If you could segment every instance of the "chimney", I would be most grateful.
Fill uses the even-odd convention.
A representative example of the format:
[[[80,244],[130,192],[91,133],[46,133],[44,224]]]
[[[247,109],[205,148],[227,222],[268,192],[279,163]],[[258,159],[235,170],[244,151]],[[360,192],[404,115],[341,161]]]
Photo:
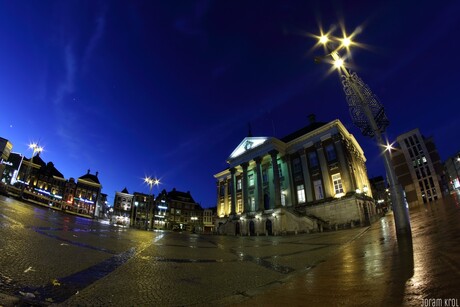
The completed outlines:
[[[95,176],[98,177],[98,171],[96,171]]]
[[[90,174],[90,169],[88,169],[87,172],[87,174]]]
[[[310,124],[314,124],[316,121],[316,115],[314,114],[310,114],[309,116],[308,114],[308,119]]]

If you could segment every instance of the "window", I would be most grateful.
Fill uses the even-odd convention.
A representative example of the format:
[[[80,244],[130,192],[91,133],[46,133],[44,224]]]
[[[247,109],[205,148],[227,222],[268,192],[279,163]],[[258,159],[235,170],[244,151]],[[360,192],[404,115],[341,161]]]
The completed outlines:
[[[262,173],[263,181],[264,184],[268,182],[268,180],[267,171],[265,170],[264,169]]]
[[[319,200],[324,198],[324,196],[322,184],[321,180],[317,180],[315,181],[314,182],[314,187],[316,200]]]
[[[249,186],[254,186],[254,174],[249,174],[251,175],[248,175]]]
[[[337,159],[335,149],[333,144],[329,144],[331,145],[326,146],[326,152],[327,158],[329,162],[334,161]]]
[[[282,169],[281,164],[278,164],[278,171],[280,179],[282,177],[283,177],[282,173]]]
[[[294,173],[298,173],[301,172],[302,168],[301,170],[301,163],[299,158],[297,158],[293,160],[293,165]]]
[[[340,173],[339,173],[332,175],[332,179],[334,188],[335,194],[343,194],[344,192]]]
[[[251,196],[249,199],[249,203],[250,205],[251,211],[255,211],[255,197]]]
[[[237,190],[241,190],[242,188],[242,179],[240,178],[238,179],[237,180]]]
[[[305,203],[305,189],[303,184],[299,185],[297,185],[297,195],[298,203]]]
[[[237,201],[237,210],[235,210],[239,213],[241,213],[243,211],[242,206],[242,201],[243,200],[239,199]]]
[[[310,152],[308,155],[309,163],[311,168],[317,168],[318,166],[318,158],[316,152]]]
[[[286,195],[283,191],[283,193],[281,193],[281,204],[283,207],[286,206]]]

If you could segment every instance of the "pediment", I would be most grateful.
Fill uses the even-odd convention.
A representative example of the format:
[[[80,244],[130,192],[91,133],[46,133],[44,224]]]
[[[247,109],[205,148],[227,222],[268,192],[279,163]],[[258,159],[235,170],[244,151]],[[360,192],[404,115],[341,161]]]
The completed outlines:
[[[245,153],[246,152],[264,144],[269,138],[267,137],[247,137],[243,139],[243,140],[236,148],[232,153],[228,159],[233,159]]]

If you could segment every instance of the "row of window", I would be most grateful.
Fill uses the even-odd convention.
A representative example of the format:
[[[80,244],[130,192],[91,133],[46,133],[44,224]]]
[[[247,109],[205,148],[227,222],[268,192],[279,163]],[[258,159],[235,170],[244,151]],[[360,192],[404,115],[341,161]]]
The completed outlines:
[[[335,173],[337,174],[332,175],[332,181],[334,189],[335,194],[343,194],[344,192],[343,186],[340,173]],[[314,180],[313,183],[315,198],[315,200],[319,200],[324,199],[324,192],[323,185],[321,180]],[[307,202],[306,201],[306,193],[305,188],[303,184],[299,184],[296,188],[297,192],[297,200],[299,204]]]

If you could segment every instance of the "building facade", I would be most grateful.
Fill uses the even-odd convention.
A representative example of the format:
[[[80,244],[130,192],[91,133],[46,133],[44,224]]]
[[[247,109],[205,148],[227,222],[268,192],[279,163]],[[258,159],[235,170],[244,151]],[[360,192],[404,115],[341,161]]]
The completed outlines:
[[[16,183],[19,171],[22,163],[23,157],[21,154],[17,153],[11,153],[6,161],[4,159],[2,162],[4,168],[1,180],[4,184],[13,185]]]
[[[133,202],[131,218],[131,226],[136,228],[143,229],[151,229],[153,224],[154,198],[153,194],[149,195],[144,193],[134,192],[133,198]]]
[[[397,145],[396,149],[392,154],[392,160],[396,175],[405,192],[407,201],[410,206],[434,201],[442,197],[442,179],[443,168],[440,157],[437,151],[432,138],[426,138],[420,133],[419,129],[414,129],[397,137]]]
[[[214,175],[217,181],[217,198],[218,232],[225,234],[248,235],[264,235],[317,231],[325,227],[343,227],[358,224],[369,224],[375,217],[375,207],[370,189],[365,164],[366,159],[360,146],[339,120],[326,123],[319,123],[312,120],[309,125],[281,139],[270,137],[246,137],[236,148],[227,160],[229,167],[225,170]]]
[[[157,215],[165,215],[165,229],[180,230],[185,230],[193,232],[202,232],[203,224],[203,210],[199,204],[195,202],[190,192],[184,192],[178,191],[174,188],[171,192],[162,191],[157,198],[156,207]],[[164,210],[164,213],[163,213],[159,210]],[[158,206],[164,207],[162,209]]]
[[[5,169],[5,165],[8,165],[7,161],[8,161],[11,151],[13,147],[12,143],[6,139],[0,137],[0,175],[3,174],[3,173]]]
[[[112,223],[114,224],[128,226],[130,225],[130,221],[131,219],[134,195],[129,193],[126,187],[120,192],[116,192],[115,195],[113,207]]]
[[[449,158],[445,161],[444,166],[448,183],[448,187],[451,192],[457,190],[455,191],[460,191],[460,152]]]
[[[210,234],[215,233],[216,227],[216,217],[217,219],[216,212],[216,206],[212,208],[204,209],[203,212],[203,233],[208,234]]]
[[[97,202],[99,198],[99,194],[101,193],[102,186],[99,181],[97,171],[94,175],[90,173],[89,169],[86,174],[79,177],[76,183],[74,197],[72,207],[72,211],[89,216],[93,219],[96,213]]]

